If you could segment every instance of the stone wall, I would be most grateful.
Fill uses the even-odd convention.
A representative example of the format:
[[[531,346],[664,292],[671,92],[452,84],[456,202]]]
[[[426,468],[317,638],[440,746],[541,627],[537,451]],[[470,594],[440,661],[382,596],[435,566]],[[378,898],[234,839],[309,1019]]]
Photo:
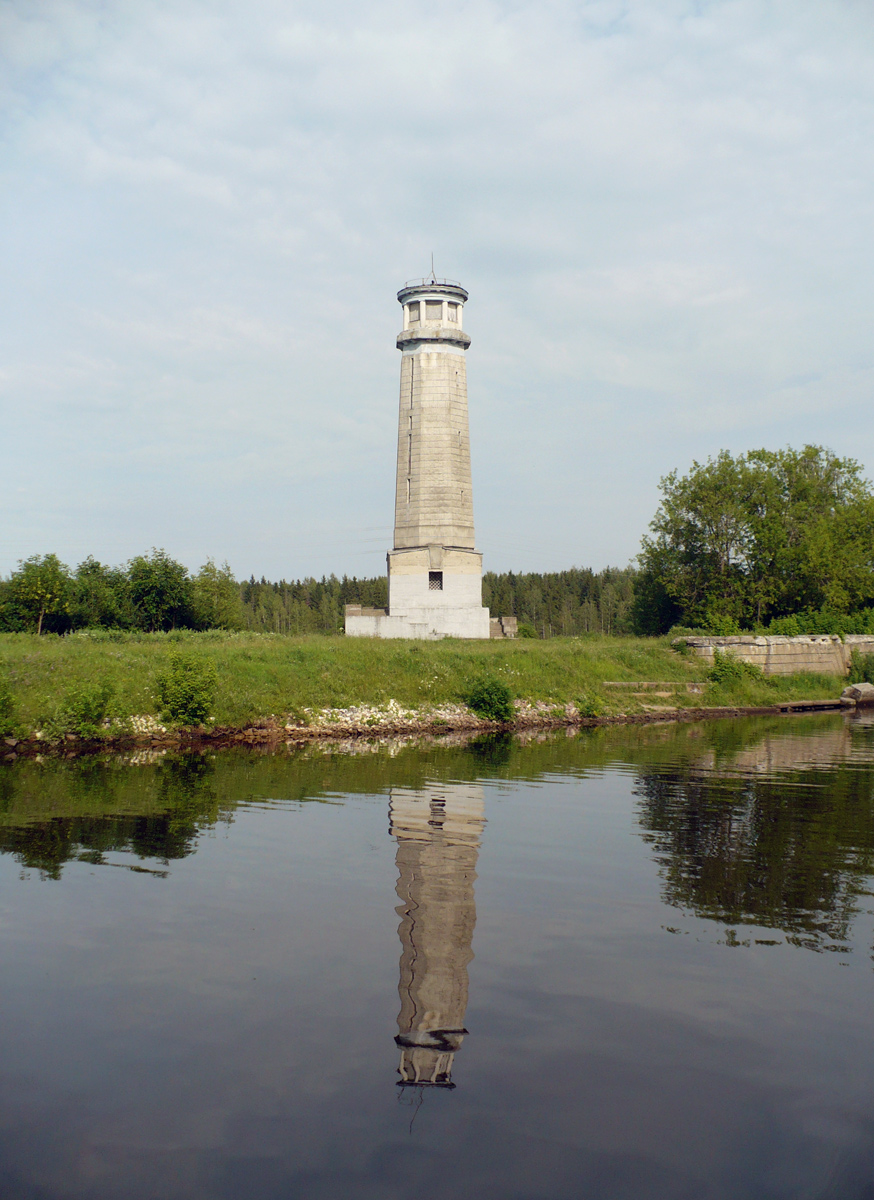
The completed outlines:
[[[845,676],[849,670],[851,653],[855,650],[863,654],[874,654],[874,635],[847,635],[842,639],[839,635],[767,636],[739,635],[735,636],[689,636],[675,640],[674,645],[684,642],[694,654],[713,662],[716,650],[733,655],[762,669],[765,675],[785,675],[806,672]]]

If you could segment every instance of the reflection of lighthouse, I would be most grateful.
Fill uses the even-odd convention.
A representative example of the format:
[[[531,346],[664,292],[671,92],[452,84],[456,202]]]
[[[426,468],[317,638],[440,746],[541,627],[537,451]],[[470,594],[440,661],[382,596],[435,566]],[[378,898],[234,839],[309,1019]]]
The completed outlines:
[[[445,784],[419,791],[393,789],[390,799],[390,832],[397,840],[399,934],[402,946],[399,988],[401,1004],[396,1042],[401,1049],[399,1086],[450,1086],[453,1060],[465,1033],[464,1020],[468,998],[468,964],[473,956],[471,945],[476,916],[474,890],[479,843],[484,823],[483,789],[475,785]]]

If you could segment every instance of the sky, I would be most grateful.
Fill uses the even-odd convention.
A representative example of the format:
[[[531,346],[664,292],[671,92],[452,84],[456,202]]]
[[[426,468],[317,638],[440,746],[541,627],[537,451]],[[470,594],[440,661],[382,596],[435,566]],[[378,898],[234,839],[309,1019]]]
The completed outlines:
[[[874,9],[869,0],[446,0],[428,6],[371,0],[0,0],[0,575],[30,555],[54,552],[72,566],[91,555],[112,565],[159,546],[195,570],[210,557],[242,576],[382,575],[392,534],[402,283],[429,271],[461,281],[471,295],[465,311],[475,517],[485,569],[541,571],[629,564],[658,505],[660,478],[720,452],[820,443],[874,471]]]

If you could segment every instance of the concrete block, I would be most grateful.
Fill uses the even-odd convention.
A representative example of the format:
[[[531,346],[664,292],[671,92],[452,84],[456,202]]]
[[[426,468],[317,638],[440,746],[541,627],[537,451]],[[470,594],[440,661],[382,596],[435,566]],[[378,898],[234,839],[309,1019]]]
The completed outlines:
[[[855,650],[865,653],[874,653],[874,637],[849,635],[843,641],[839,635],[805,635],[793,637],[777,635],[758,636],[752,635],[730,636],[693,636],[677,639],[675,643],[684,642],[694,654],[712,663],[716,652],[731,654],[761,668],[766,675],[785,675],[806,672],[845,676],[849,670],[851,651]]]

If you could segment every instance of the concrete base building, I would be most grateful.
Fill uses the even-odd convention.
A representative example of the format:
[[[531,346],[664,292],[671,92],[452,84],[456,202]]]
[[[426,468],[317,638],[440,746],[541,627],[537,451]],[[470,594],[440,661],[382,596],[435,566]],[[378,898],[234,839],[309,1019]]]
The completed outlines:
[[[388,554],[388,606],[387,610],[346,606],[346,635],[392,638],[418,638],[511,636],[512,623],[491,621],[489,611],[482,606],[482,554],[475,550],[465,354],[471,339],[462,327],[462,312],[469,295],[458,283],[433,278],[409,283],[397,294],[405,316],[396,343],[402,354],[399,414],[394,543]]]

